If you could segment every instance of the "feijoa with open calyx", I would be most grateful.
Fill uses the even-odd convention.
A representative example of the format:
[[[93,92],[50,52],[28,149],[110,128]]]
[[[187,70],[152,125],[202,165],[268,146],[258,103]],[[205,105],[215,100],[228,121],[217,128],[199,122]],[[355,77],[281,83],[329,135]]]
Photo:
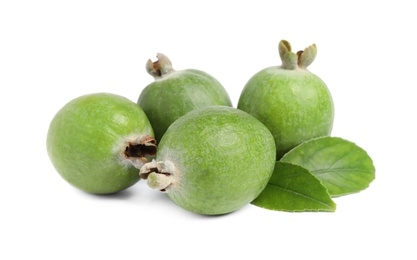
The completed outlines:
[[[59,174],[72,185],[87,192],[97,194],[107,194],[114,193],[127,188],[139,180],[138,173],[141,166],[157,153],[152,127],[144,112],[136,103],[118,95],[107,93],[95,93],[78,97],[65,104],[56,114],[50,124],[47,136],[47,151],[51,161]]]
[[[163,54],[157,54],[158,60],[154,62],[148,60],[146,67],[148,73],[154,77],[155,81],[146,86],[141,92],[137,102],[144,111],[148,117],[154,130],[156,140],[159,141],[169,126],[177,119],[181,116],[193,110],[204,107],[217,105],[226,106],[232,106],[230,99],[226,91],[219,81],[212,76],[202,71],[194,69],[174,70],[168,57]]]
[[[255,74],[246,84],[241,94],[238,104],[238,108],[247,112],[257,118],[268,127],[274,136],[276,143],[278,159],[291,149],[303,142],[313,138],[330,135],[333,126],[334,108],[332,97],[325,83],[316,75],[310,72],[307,68],[315,59],[317,51],[316,45],[312,45],[302,51],[295,53],[292,52],[289,42],[282,40],[279,44],[279,52],[282,62],[282,66],[275,66],[264,69]]]
[[[156,160],[146,164],[140,170],[141,177],[147,180],[149,186],[167,193],[170,199],[183,208],[192,212],[207,215],[215,215],[228,213],[239,209],[254,200],[265,188],[271,176],[274,169],[276,155],[275,144],[273,137],[269,130],[254,117],[239,109],[223,106],[212,106],[192,111],[176,120],[168,129],[158,145]]]

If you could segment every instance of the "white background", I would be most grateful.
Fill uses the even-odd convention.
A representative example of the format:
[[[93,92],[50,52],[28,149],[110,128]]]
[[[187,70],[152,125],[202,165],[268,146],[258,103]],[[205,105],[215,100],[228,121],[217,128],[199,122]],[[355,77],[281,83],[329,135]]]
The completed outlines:
[[[416,152],[415,129],[416,97],[416,48],[415,27],[417,23],[413,1],[278,1],[128,1],[7,1],[0,2],[0,117],[1,121],[0,224],[0,259],[196,259],[380,259],[416,259]],[[262,68],[281,64],[276,46],[282,38],[290,41],[295,52],[315,42],[318,48],[317,60],[308,68],[326,82],[333,96],[336,110],[333,135],[353,141],[368,152],[376,165],[376,179],[369,188],[357,194],[335,199],[337,207],[336,213],[291,213],[270,211],[249,205],[236,212],[224,216],[208,217],[187,212],[176,206],[164,195],[149,189],[144,181],[116,195],[102,196],[89,195],[74,188],[65,182],[54,169],[46,153],[46,133],[52,117],[68,101],[85,93],[108,92],[122,95],[136,102],[141,90],[154,79],[145,72],[145,62],[159,51],[169,56],[176,70],[191,68],[203,70],[216,77],[227,89],[235,107],[245,82]]]

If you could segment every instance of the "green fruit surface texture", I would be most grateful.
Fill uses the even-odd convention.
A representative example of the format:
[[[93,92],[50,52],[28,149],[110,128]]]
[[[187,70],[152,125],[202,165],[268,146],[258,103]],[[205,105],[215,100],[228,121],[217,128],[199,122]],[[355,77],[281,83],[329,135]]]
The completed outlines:
[[[208,215],[224,214],[237,210],[254,200],[265,188],[272,174],[275,163],[275,143],[272,135],[268,129],[254,117],[238,109],[224,106],[212,106],[190,112],[173,123],[169,128],[159,144],[156,158],[157,162],[147,163],[141,170],[141,176],[148,179],[148,185],[166,192],[173,201],[183,208],[196,213]]]
[[[246,84],[241,94],[238,104],[238,108],[249,113],[257,118],[269,128],[275,138],[277,150],[277,159],[281,157],[287,152],[304,141],[317,137],[330,135],[333,126],[334,108],[332,97],[326,85],[319,77],[307,70],[307,66],[312,63],[316,54],[316,46],[313,45],[296,54],[291,52],[291,48],[288,42],[280,41],[280,53],[283,64],[280,66],[275,66],[264,69],[255,74]]]
[[[143,89],[137,101],[138,105],[144,110],[150,121],[155,133],[155,137],[159,142],[168,127],[178,118],[193,110],[204,107],[217,105],[226,106],[232,106],[230,99],[226,91],[219,81],[210,75],[202,71],[193,69],[179,70],[177,71],[173,70],[170,62],[167,57],[162,54],[158,54],[159,60],[153,63],[149,60],[147,66],[148,73],[154,76],[155,80]]]
[[[47,135],[47,151],[51,161],[59,174],[67,181],[74,186],[89,193],[102,194],[113,193],[125,189],[138,181],[138,169],[134,167],[133,161],[145,161],[145,157],[137,158],[126,155],[127,147],[137,142],[140,138],[145,137],[152,139],[153,130],[145,114],[137,104],[123,97],[108,93],[95,93],[78,97],[70,101],[59,110],[51,121]]]

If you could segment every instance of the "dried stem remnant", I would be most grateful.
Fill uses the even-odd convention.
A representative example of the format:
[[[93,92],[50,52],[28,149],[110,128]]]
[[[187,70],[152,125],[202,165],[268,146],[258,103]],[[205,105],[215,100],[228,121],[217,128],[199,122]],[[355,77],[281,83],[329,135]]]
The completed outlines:
[[[157,150],[156,139],[149,135],[142,135],[134,141],[127,142],[127,143],[122,153],[125,158],[131,161],[134,166],[139,169],[143,166],[143,164],[147,163],[148,161],[147,157],[155,157]]]
[[[175,171],[175,167],[172,162],[168,161],[161,161],[159,162],[153,161],[145,164],[140,170],[140,177],[147,180],[148,186],[154,189],[157,189],[163,192],[165,192],[175,183],[176,177]]]

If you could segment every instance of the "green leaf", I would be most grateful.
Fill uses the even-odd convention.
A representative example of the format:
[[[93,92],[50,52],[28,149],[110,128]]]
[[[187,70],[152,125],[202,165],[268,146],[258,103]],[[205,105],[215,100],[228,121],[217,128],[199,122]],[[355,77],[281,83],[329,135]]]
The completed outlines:
[[[325,187],[321,184],[319,180],[306,169],[300,166],[277,161],[275,166],[273,174],[267,186],[263,191],[251,204],[267,209],[293,212],[310,211],[335,211],[336,205],[332,200]]]
[[[367,152],[352,142],[336,137],[322,137],[320,138],[312,139],[301,144],[290,151],[281,158],[281,161],[295,164],[304,167],[321,180],[322,184],[327,188],[331,196],[335,197],[358,192],[368,187],[375,177],[375,168],[371,159]]]

